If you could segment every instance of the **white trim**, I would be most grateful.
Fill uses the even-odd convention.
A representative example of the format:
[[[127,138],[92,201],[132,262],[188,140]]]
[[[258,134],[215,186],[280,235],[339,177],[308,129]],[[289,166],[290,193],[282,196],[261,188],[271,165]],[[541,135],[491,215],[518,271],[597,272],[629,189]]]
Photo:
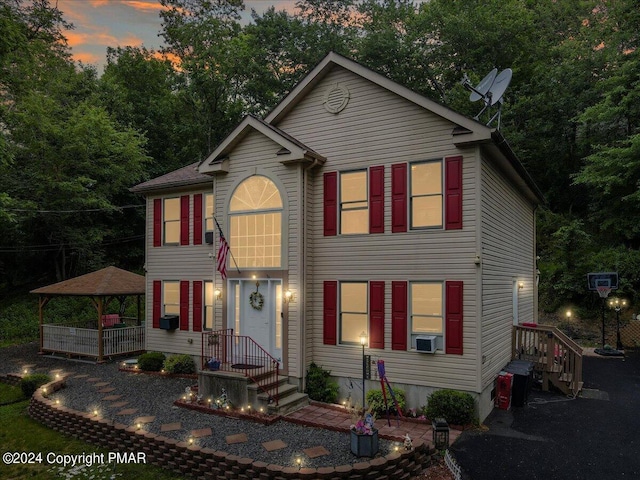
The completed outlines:
[[[309,149],[304,149],[299,145],[282,135],[262,121],[252,116],[246,116],[243,120],[216,148],[206,159],[199,164],[198,169],[199,173],[213,173],[221,170],[220,161],[223,165],[226,160],[225,157],[250,131],[255,130],[273,141],[284,149],[289,153],[278,153],[274,152],[274,158],[278,158],[281,163],[289,162],[298,160],[302,160],[308,157],[318,158],[320,156]]]

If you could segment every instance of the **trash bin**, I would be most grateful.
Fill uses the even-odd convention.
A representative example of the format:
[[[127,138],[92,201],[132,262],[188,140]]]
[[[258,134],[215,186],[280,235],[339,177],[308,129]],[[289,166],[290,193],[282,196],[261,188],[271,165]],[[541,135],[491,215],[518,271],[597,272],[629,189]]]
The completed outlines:
[[[511,391],[512,395],[511,400],[511,405],[514,407],[522,407],[527,403],[529,394],[533,383],[533,372],[534,366],[533,362],[521,360],[513,360],[503,370],[506,372],[513,374],[513,383]]]

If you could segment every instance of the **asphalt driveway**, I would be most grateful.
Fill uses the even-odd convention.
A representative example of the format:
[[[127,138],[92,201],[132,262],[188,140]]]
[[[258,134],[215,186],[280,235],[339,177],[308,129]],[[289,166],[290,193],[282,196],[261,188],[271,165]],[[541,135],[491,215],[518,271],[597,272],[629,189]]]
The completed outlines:
[[[465,431],[450,449],[463,470],[463,478],[473,480],[537,480],[572,479],[587,480],[640,478],[640,351],[628,351],[625,358],[584,357],[584,390],[578,398],[570,399],[560,394],[533,390],[527,406],[509,411],[495,410],[485,421],[488,431]]]

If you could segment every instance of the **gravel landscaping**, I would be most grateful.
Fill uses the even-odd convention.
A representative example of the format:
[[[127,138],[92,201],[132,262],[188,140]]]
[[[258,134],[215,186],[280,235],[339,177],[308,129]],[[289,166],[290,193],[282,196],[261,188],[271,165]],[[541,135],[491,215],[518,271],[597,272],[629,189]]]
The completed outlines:
[[[293,467],[299,458],[304,466],[313,468],[357,463],[363,460],[351,454],[348,433],[336,432],[318,428],[297,425],[282,420],[267,426],[247,420],[202,413],[174,406],[173,402],[184,394],[185,388],[196,383],[195,379],[171,378],[161,376],[120,372],[116,362],[101,364],[66,360],[49,356],[37,356],[37,344],[0,348],[0,375],[20,372],[23,365],[33,365],[29,371],[48,372],[58,369],[69,374],[65,388],[50,398],[60,399],[60,404],[79,411],[90,412],[97,410],[100,417],[131,426],[138,417],[155,416],[152,422],[143,424],[142,429],[187,442],[193,430],[210,428],[213,434],[193,439],[199,445],[264,462]],[[303,450],[322,446],[330,453],[311,459]],[[395,447],[394,442],[380,439],[380,454],[386,455]],[[269,452],[262,443],[280,440],[287,446]],[[226,437],[246,433],[247,442],[227,444]],[[180,422],[180,430],[161,432],[161,425]],[[125,409],[137,409],[129,414],[119,414]],[[121,396],[110,401],[103,398],[116,395]]]

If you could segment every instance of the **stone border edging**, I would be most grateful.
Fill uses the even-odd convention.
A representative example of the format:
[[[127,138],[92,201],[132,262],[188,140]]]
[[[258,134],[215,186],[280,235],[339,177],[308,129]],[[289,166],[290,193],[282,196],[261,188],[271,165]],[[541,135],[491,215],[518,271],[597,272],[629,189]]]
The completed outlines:
[[[208,480],[291,480],[295,479],[360,480],[407,480],[420,473],[430,464],[432,452],[421,439],[414,440],[412,450],[396,452],[364,462],[333,467],[303,468],[270,464],[195,445],[149,432],[137,430],[133,427],[100,418],[59,405],[45,396],[43,392],[45,388],[52,393],[64,388],[66,376],[39,387],[30,400],[29,415],[36,420],[54,430],[106,448],[115,452],[145,453],[147,462],[180,474]]]

